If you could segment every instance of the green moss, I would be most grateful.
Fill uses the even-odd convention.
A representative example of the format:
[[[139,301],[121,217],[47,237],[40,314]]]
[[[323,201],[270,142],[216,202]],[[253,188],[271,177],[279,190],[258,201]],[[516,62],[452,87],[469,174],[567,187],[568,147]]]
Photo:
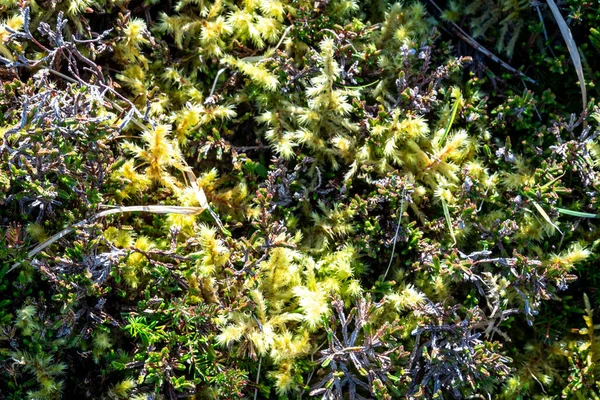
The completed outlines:
[[[297,1],[181,1],[171,5],[161,2],[66,1],[48,6],[30,1],[27,12],[11,1],[0,2],[6,18],[0,29],[0,78],[0,283],[0,392],[12,398],[131,398],[181,396],[209,398],[294,397],[457,398],[475,396],[506,398],[597,397],[597,337],[593,320],[597,281],[599,154],[597,128],[600,112],[591,98],[588,113],[578,117],[580,96],[573,77],[555,79],[569,70],[568,53],[558,36],[541,39],[553,20],[523,2],[449,2],[441,12],[417,2]],[[577,0],[567,3],[592,94],[598,71],[593,56],[596,17]],[[501,75],[497,66],[469,50],[450,22],[461,26],[486,47],[536,69],[524,71],[539,83],[525,88],[517,78]],[[101,213],[109,206],[156,206],[136,213]]]

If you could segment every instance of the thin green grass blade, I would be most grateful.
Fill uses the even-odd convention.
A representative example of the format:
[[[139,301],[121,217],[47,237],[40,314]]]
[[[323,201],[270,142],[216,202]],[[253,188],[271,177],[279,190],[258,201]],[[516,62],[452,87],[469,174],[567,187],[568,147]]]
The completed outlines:
[[[457,112],[460,104],[462,95],[461,97],[460,93],[458,97],[457,97],[453,106],[450,118],[445,128],[445,130],[442,136],[439,141],[439,147],[440,145],[441,147],[444,142],[450,131],[456,117]]]
[[[453,246],[457,243],[451,219],[448,206],[446,202],[443,198],[440,198],[442,205],[446,221],[452,238],[454,242],[453,241]]]
[[[596,214],[577,211],[561,208],[556,207],[558,208],[555,209],[560,213],[566,215],[568,215],[581,218],[600,218],[600,214]]]

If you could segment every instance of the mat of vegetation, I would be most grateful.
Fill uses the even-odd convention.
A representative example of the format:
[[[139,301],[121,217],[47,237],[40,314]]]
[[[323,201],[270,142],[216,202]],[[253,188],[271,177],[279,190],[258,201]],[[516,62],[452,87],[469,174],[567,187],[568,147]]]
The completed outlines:
[[[462,399],[600,399],[600,338],[593,317],[599,303],[600,121],[596,84],[600,77],[600,13],[597,2],[574,0],[538,2],[502,0],[406,1],[366,0],[0,0],[0,399],[176,399],[181,398]]]

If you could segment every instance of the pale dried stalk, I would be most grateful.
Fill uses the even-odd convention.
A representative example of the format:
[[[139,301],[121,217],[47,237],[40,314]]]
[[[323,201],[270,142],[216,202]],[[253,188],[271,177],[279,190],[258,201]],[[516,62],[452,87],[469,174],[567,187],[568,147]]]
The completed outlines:
[[[554,0],[546,0],[558,25],[571,57],[579,80],[582,98],[583,108],[583,113],[585,114],[587,107],[587,93],[581,60],[577,45],[574,40],[571,32],[566,22],[562,16]],[[584,121],[584,130],[587,126],[587,121]]]
[[[127,206],[123,207],[119,206],[98,213],[89,218],[76,223],[67,228],[64,229],[38,245],[27,254],[27,258],[31,258],[43,250],[71,232],[76,229],[90,223],[95,220],[113,214],[132,212],[145,212],[157,214],[172,214],[195,215],[199,214],[205,210],[205,207],[164,206],[162,205],[146,205],[144,206]],[[23,263],[21,262],[17,262],[6,272],[8,273]]]

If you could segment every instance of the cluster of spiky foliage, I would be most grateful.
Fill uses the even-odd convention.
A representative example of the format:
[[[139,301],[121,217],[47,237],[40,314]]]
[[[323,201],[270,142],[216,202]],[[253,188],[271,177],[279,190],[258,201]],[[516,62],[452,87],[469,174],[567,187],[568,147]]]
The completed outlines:
[[[80,0],[58,2],[0,1],[0,10],[7,16],[0,27],[0,205],[0,222],[4,229],[0,253],[0,397],[48,399],[64,397],[173,399],[188,396],[215,398],[454,398],[485,396],[508,399],[553,396],[590,398],[598,395],[598,344],[591,301],[570,295],[583,289],[596,301],[594,264],[597,260],[600,176],[599,111],[592,103],[580,117],[571,113],[573,78],[564,91],[522,90],[518,79],[500,79],[491,72],[478,77],[478,60],[458,54],[465,36],[443,36],[421,2],[275,0],[146,2]],[[460,1],[449,3],[439,25],[469,16],[476,40],[498,38],[500,52],[526,54],[526,60],[547,68],[549,59],[517,47],[534,9],[522,2],[476,2],[465,8]],[[583,306],[586,328],[571,315]],[[596,21],[584,12],[578,17],[586,27]],[[542,83],[543,71],[532,77]]]

